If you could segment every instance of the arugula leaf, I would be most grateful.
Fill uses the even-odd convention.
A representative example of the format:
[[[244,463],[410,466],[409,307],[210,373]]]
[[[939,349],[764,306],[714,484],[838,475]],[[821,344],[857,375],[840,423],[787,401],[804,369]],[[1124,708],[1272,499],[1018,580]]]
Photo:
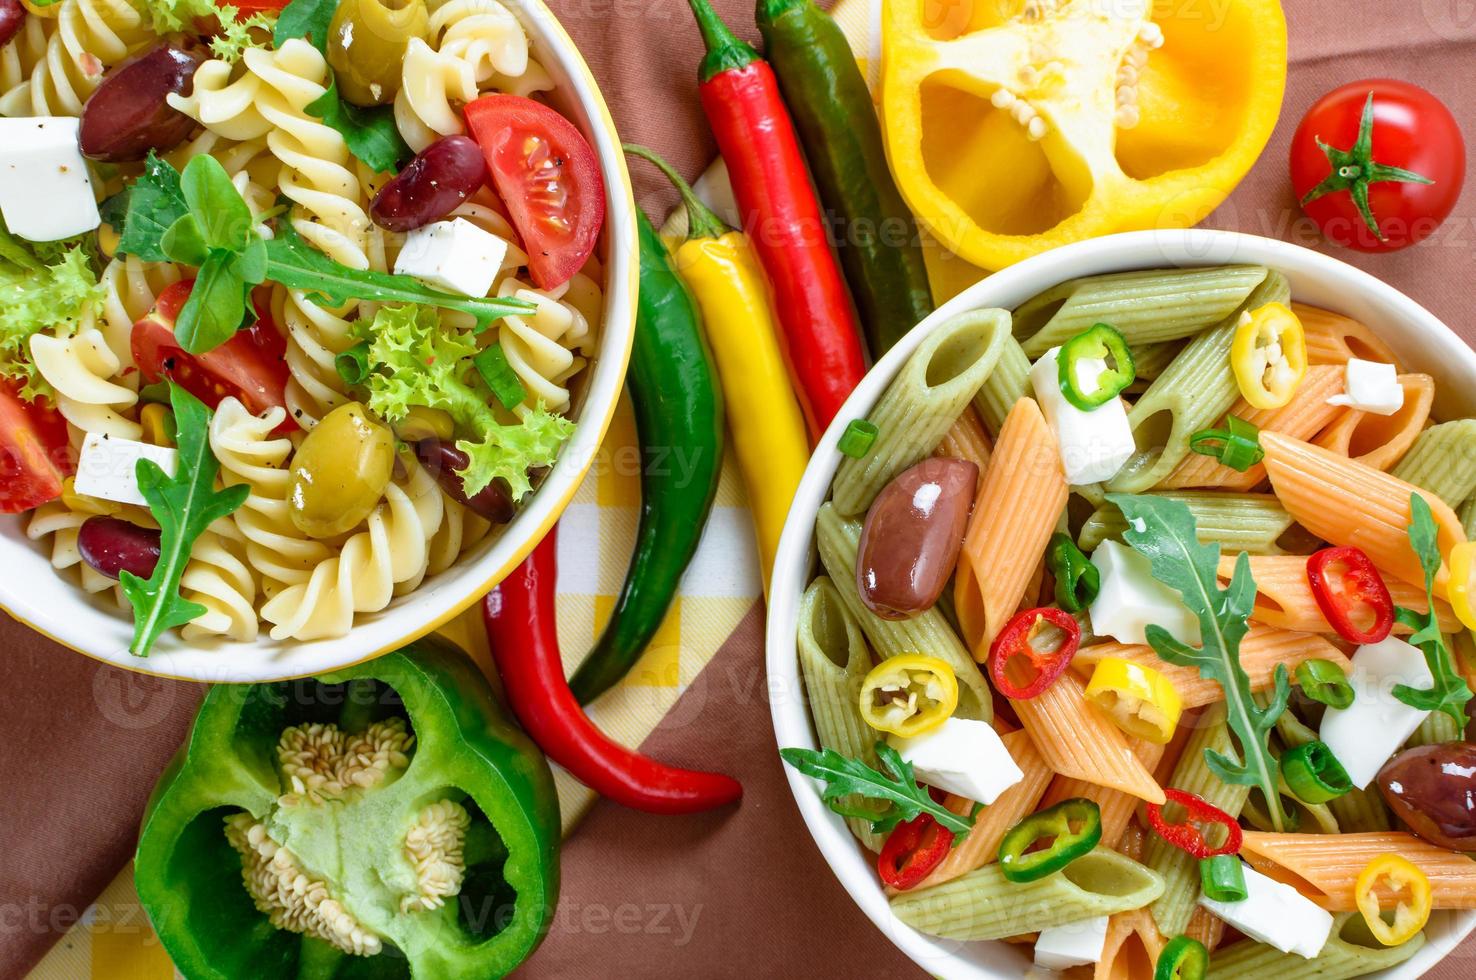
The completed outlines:
[[[178,461],[175,476],[168,476],[153,460],[139,459],[136,471],[138,485],[161,531],[160,556],[151,576],[145,580],[125,570],[119,575],[122,589],[135,611],[135,631],[130,653],[144,658],[164,631],[184,625],[207,611],[204,607],[184,599],[178,589],[194,542],[212,522],[237,510],[251,492],[245,483],[217,491],[214,487],[219,465],[209,446],[208,433],[212,413],[199,400],[171,382],[170,391],[178,441]]]
[[[280,48],[285,41],[296,38],[306,38],[321,52],[326,55],[329,27],[340,0],[291,0],[279,14],[273,34],[273,46]]]
[[[1202,677],[1218,682],[1224,691],[1229,725],[1237,737],[1243,761],[1206,749],[1206,764],[1217,777],[1228,783],[1261,788],[1274,829],[1282,832],[1286,818],[1281,806],[1279,761],[1270,751],[1267,737],[1287,705],[1291,686],[1285,665],[1277,665],[1272,693],[1264,709],[1255,702],[1248,676],[1240,663],[1239,646],[1247,631],[1256,591],[1246,552],[1239,554],[1228,589],[1219,589],[1217,571],[1220,552],[1218,544],[1200,544],[1195,519],[1185,503],[1163,497],[1119,493],[1106,496],[1122,510],[1128,525],[1123,539],[1150,560],[1154,577],[1180,593],[1187,608],[1198,617],[1203,647],[1193,648],[1177,640],[1159,625],[1147,626],[1146,637],[1161,659],[1176,666],[1197,667]]]
[[[332,78],[326,92],[305,107],[307,112],[320,119],[343,136],[350,152],[376,172],[394,172],[402,162],[411,158],[413,153],[400,134],[391,105],[365,109],[351,104],[339,95],[336,78]]]
[[[1403,684],[1395,686],[1392,693],[1400,701],[1418,709],[1444,712],[1463,727],[1467,721],[1464,706],[1474,695],[1465,681],[1455,670],[1451,654],[1440,631],[1435,609],[1433,586],[1442,562],[1438,542],[1438,533],[1428,502],[1418,493],[1411,492],[1410,500],[1412,521],[1408,528],[1408,537],[1422,567],[1428,604],[1426,614],[1400,607],[1396,611],[1396,618],[1402,624],[1415,629],[1408,642],[1422,650],[1434,682],[1430,689],[1419,689]]]
[[[925,813],[956,835],[955,843],[973,827],[978,809],[966,816],[954,813],[932,799],[927,790],[916,782],[911,764],[902,759],[899,753],[884,741],[877,741],[875,749],[886,772],[875,769],[858,760],[844,756],[832,749],[815,750],[793,747],[780,749],[781,758],[802,773],[823,781],[822,798],[830,809],[844,817],[871,820],[873,833],[886,834],[899,824]],[[879,812],[844,804],[842,798],[853,794],[886,802],[888,806]]]
[[[117,253],[135,256],[145,261],[164,262],[171,260],[160,244],[166,232],[177,220],[189,213],[189,206],[181,189],[181,175],[172,165],[150,152],[143,173],[120,195],[116,195],[104,204],[107,219],[121,233]],[[121,226],[114,217],[122,210]]]

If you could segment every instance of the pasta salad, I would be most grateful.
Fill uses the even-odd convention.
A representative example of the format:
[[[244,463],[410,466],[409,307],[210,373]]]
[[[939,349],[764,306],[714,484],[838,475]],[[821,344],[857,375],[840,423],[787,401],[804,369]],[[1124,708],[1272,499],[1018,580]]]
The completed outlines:
[[[165,631],[179,627],[186,641],[333,638],[452,565],[514,515],[571,434],[581,378],[599,337],[603,270],[593,253],[604,222],[604,182],[592,147],[547,100],[558,96],[515,13],[496,0],[178,0],[0,0],[0,216],[0,445],[7,468],[0,503],[87,593],[112,593],[137,624],[132,652],[142,657]]]
[[[963,312],[931,331],[866,418],[852,420],[838,444],[843,457],[815,526],[821,568],[800,602],[797,654],[820,749],[782,748],[786,762],[820,782],[823,798],[873,855],[895,916],[921,932],[957,941],[1005,940],[1030,945],[1037,968],[1095,977],[1358,977],[1405,962],[1421,947],[1432,910],[1476,908],[1476,752],[1465,738],[1476,652],[1471,598],[1476,517],[1476,420],[1434,418],[1432,378],[1405,370],[1391,349],[1361,322],[1293,301],[1286,277],[1262,266],[1124,272],[1063,282],[1017,307]]]

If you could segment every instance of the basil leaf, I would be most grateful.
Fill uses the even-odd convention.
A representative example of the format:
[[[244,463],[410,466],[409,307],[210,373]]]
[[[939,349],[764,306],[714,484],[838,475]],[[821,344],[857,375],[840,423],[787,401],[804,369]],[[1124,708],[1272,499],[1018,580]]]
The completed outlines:
[[[246,286],[236,268],[237,254],[224,249],[214,249],[199,267],[195,283],[175,325],[175,336],[183,349],[190,354],[203,354],[228,341],[240,327],[246,315]]]
[[[197,267],[203,264],[209,256],[210,248],[199,222],[193,212],[182,216],[167,229],[161,238],[159,244],[162,251],[173,261]]]
[[[326,55],[329,27],[340,0],[292,0],[280,11],[273,33],[273,46],[280,48],[285,41],[296,38],[306,38],[321,52]]]
[[[251,211],[221,164],[210,155],[200,155],[191,159],[181,175],[181,191],[194,216],[199,223],[206,243],[213,249],[226,249],[238,251],[246,246],[251,237],[254,225]]]
[[[361,108],[348,103],[339,95],[335,77],[323,95],[306,106],[307,112],[321,119],[324,123],[342,134],[351,153],[376,172],[394,172],[399,164],[414,155],[399,133],[392,106]]]
[[[124,202],[126,208],[121,227],[110,219],[120,234],[118,254],[133,255],[145,261],[164,262],[171,260],[160,245],[165,232],[180,218],[190,211],[180,187],[180,174],[170,164],[151,153],[145,163],[144,172],[127,190]]]

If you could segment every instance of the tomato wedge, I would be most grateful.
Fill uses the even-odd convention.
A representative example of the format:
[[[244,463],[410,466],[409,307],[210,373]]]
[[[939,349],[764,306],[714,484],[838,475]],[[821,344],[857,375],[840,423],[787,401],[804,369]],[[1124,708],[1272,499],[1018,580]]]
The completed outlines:
[[[28,402],[21,398],[16,388],[7,382],[0,382],[0,513],[12,514],[24,512],[61,496],[64,479],[75,472],[75,460],[71,451],[66,421],[49,401],[41,398]]]
[[[552,109],[525,97],[507,94],[488,94],[466,105],[465,116],[470,134],[481,145],[496,193],[501,198],[529,256],[529,272],[537,288],[550,289],[565,283],[583,266],[593,250],[605,218],[604,183],[595,153],[574,124]]]

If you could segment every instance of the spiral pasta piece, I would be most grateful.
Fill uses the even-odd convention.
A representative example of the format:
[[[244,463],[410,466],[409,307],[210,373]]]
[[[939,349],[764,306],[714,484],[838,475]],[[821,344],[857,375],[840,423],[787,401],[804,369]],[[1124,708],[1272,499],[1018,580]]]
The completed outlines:
[[[65,500],[60,498],[37,507],[27,523],[26,536],[33,541],[41,541],[49,537],[51,552],[50,559],[52,566],[60,571],[78,568],[80,586],[89,594],[99,594],[114,588],[118,582],[103,575],[83,561],[78,546],[78,533],[81,525],[94,514],[72,508]]]
[[[94,328],[85,328],[72,337],[62,338],[44,334],[35,334],[30,341],[31,358],[38,372],[55,391],[57,407],[68,422],[85,433],[99,433],[110,437],[134,440],[141,439],[142,429],[139,423],[125,416],[137,402],[137,393],[131,388],[113,381],[121,369],[120,359],[111,349],[102,332]]]
[[[549,411],[562,412],[570,405],[570,393],[567,382],[585,367],[587,359],[576,352],[587,350],[594,336],[589,321],[579,307],[565,299],[572,291],[578,295],[593,286],[592,280],[576,275],[582,281],[576,286],[572,281],[552,291],[538,291],[513,278],[504,279],[498,289],[498,296],[511,296],[533,302],[538,309],[529,315],[509,315],[499,322],[497,338],[510,365],[523,383],[528,396],[519,410],[526,411],[541,402]]]
[[[7,56],[1,77],[8,87],[0,99],[0,116],[79,116],[86,100],[101,83],[104,72],[153,39],[141,13],[125,0],[63,0],[54,21],[33,16],[26,18],[31,22],[16,41],[19,46],[13,61]],[[44,52],[37,58],[38,42],[40,34],[46,36]]]
[[[310,428],[335,408],[350,400],[345,384],[334,365],[336,356],[353,346],[356,341],[352,333],[352,323],[344,313],[317,305],[303,291],[274,286],[272,294],[273,318],[286,331],[289,378],[286,394],[287,407],[296,421],[305,428]]]
[[[243,642],[255,641],[259,632],[259,621],[255,606],[257,583],[251,568],[245,537],[231,518],[227,517],[215,524],[194,541],[189,562],[182,576],[180,585],[182,597],[204,607],[206,611],[182,629],[182,636],[187,641],[216,635]]]
[[[175,265],[168,263],[147,263],[134,256],[121,256],[110,260],[99,279],[104,289],[99,327],[108,347],[125,371],[136,366],[132,355],[131,338],[134,324],[148,313],[163,290],[181,279],[181,273]],[[137,385],[139,376],[136,372],[129,372],[114,381],[122,385]]]

